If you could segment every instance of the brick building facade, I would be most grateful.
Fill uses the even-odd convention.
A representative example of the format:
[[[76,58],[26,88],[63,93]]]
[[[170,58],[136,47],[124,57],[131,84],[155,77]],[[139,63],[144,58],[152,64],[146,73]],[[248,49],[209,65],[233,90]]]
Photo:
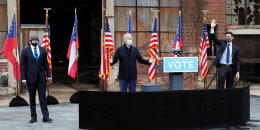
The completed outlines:
[[[221,1],[217,0],[181,0],[181,5],[180,10],[181,8],[182,24],[182,34],[183,46],[182,50],[185,57],[198,57],[199,53],[199,49],[202,31],[203,25],[204,24],[203,19],[204,15],[202,10],[208,10],[206,16],[208,20],[206,24],[210,24],[210,20],[213,18],[217,19],[218,23],[218,28],[216,32],[219,38],[224,38],[224,33],[227,31],[226,26],[226,21],[225,16],[226,12],[225,7],[226,9],[226,1],[224,0]],[[148,66],[142,65],[138,62],[138,78],[137,83],[138,85],[143,84],[152,84],[157,83],[163,85],[163,90],[168,90],[168,73],[164,73],[160,70],[155,81],[149,81],[147,77],[148,70]],[[183,85],[184,89],[204,89],[204,80],[200,76],[200,72],[192,73],[183,73]],[[207,80],[207,84],[208,84],[216,72],[215,66],[211,68],[213,69],[208,73]],[[215,56],[208,56],[208,67],[209,69],[215,59]],[[158,37],[162,40],[159,41],[166,41],[165,39],[171,40],[175,38],[175,32],[172,36],[164,37]],[[163,56],[171,56],[171,52],[161,54],[161,63]],[[142,56],[148,59],[148,55],[144,53]],[[215,79],[211,88],[215,88]],[[146,38],[149,40],[149,34]],[[163,43],[159,44],[160,47]],[[171,43],[171,48],[173,45]]]
[[[183,46],[182,50],[185,57],[198,57],[202,30],[204,22],[203,20],[204,14],[201,10],[208,10],[206,14],[208,28],[209,30],[210,19],[216,18],[218,25],[216,29],[216,34],[218,38],[224,38],[225,31],[233,31],[237,40],[235,44],[241,48],[241,60],[243,63],[250,63],[251,67],[241,67],[251,69],[250,72],[241,74],[250,74],[252,78],[256,79],[260,77],[257,72],[260,70],[257,66],[260,62],[260,53],[255,49],[259,47],[257,43],[260,34],[259,15],[259,0],[244,0],[240,1],[234,0],[122,0],[79,1],[68,0],[56,2],[49,0],[40,3],[36,3],[32,0],[30,1],[18,0],[2,0],[0,4],[0,11],[3,12],[0,16],[0,49],[2,49],[11,19],[14,12],[13,8],[22,6],[21,10],[17,10],[18,22],[21,18],[21,23],[17,23],[22,31],[19,46],[22,48],[28,44],[26,40],[28,41],[29,35],[33,32],[39,33],[33,27],[26,30],[19,24],[27,24],[30,22],[37,24],[43,24],[45,16],[43,8],[48,6],[53,8],[50,15],[51,37],[53,57],[54,73],[62,71],[61,75],[66,75],[67,65],[67,59],[60,58],[66,53],[72,28],[63,28],[72,26],[74,14],[69,12],[74,11],[74,7],[80,8],[78,14],[79,22],[80,60],[79,58],[81,71],[78,73],[85,76],[86,80],[78,80],[81,82],[92,80],[98,81],[98,75],[100,52],[103,41],[103,37],[104,25],[102,25],[105,13],[102,9],[104,8],[108,9],[109,22],[116,49],[122,44],[122,37],[127,29],[129,14],[130,9],[132,13],[132,22],[133,40],[134,44],[139,50],[144,59],[149,59],[148,48],[152,30],[152,25],[154,13],[153,10],[159,10],[158,29],[158,35],[160,58],[160,62],[162,62],[162,57],[171,56],[171,52],[176,33],[179,15],[179,11],[181,11],[182,23],[182,36]],[[153,84],[155,83],[163,85],[163,90],[168,90],[168,73],[159,72],[155,81],[148,81],[148,66],[137,63],[138,71],[137,90],[140,90],[140,84]],[[204,89],[204,80],[200,76],[200,72],[194,73],[183,73],[183,85],[184,89]],[[118,70],[118,63],[112,67],[111,82],[109,83],[108,91],[119,91],[117,76]],[[8,67],[8,88],[15,89],[15,81],[12,75],[12,67],[9,62]],[[213,51],[208,53],[208,69],[215,60],[216,51],[218,47],[211,43]],[[211,68],[206,79],[207,86],[216,72],[215,66]],[[35,15],[36,18],[31,21],[29,10],[30,7],[34,7],[35,12],[40,15]],[[1,66],[6,66],[7,60],[0,54]],[[215,79],[209,88],[215,88],[216,84]],[[61,35],[60,37],[54,33],[59,30],[65,30],[58,33]],[[72,80],[65,77],[55,79],[62,80]],[[251,10],[249,9],[243,11],[243,7],[250,6]],[[66,16],[66,22],[60,19]],[[253,23],[248,19],[253,16]],[[58,19],[54,20],[57,16],[63,16]],[[245,46],[248,40],[251,44]],[[87,35],[91,36],[89,38],[85,37]],[[89,79],[88,75],[93,76]],[[68,34],[61,34],[66,32]],[[240,8],[237,8],[238,4]],[[59,68],[61,65],[63,68]],[[66,39],[63,41],[59,40]]]
[[[259,1],[250,1],[246,0],[242,1],[230,0],[180,0],[180,7],[182,19],[182,33],[183,47],[182,49],[184,56],[189,57],[193,56],[198,57],[199,53],[199,49],[203,25],[204,23],[204,14],[201,10],[207,10],[206,16],[208,27],[208,32],[210,28],[210,22],[213,18],[217,20],[218,25],[215,31],[218,38],[223,39],[225,36],[225,32],[230,31],[234,33],[235,35],[234,43],[241,48],[240,53],[240,57],[241,63],[253,63],[252,68],[251,70],[245,69],[248,68],[248,64],[241,64],[241,81],[239,85],[243,85],[244,80],[248,80],[253,81],[250,79],[246,79],[247,75],[252,77],[256,77],[256,71],[260,68],[256,66],[259,62],[260,55],[255,51],[244,46],[248,42],[246,42],[252,35],[256,38],[260,34],[258,18],[259,18],[259,11],[258,7]],[[203,89],[210,84],[209,88],[212,89],[216,87],[216,78],[212,78],[216,75],[216,67],[212,65],[212,69],[208,73],[204,81],[200,76],[200,72],[192,73],[183,73],[183,85],[184,89]],[[137,84],[151,84],[155,83],[162,84],[164,90],[167,90],[168,82],[168,73],[164,73],[160,70],[157,76],[157,80],[152,82],[148,80],[147,75],[148,71],[148,67],[144,65],[138,64],[138,77]],[[215,60],[215,56],[218,48],[211,40],[210,42],[211,46],[208,50],[208,67],[209,69]],[[165,42],[167,42],[175,38],[175,31],[166,36],[159,33],[159,46],[164,46]],[[235,10],[239,4],[241,10],[243,6],[248,8],[251,7],[251,13],[244,13],[247,15],[248,19],[241,19],[236,15],[241,13]],[[160,54],[161,58],[167,56],[171,56],[171,53],[160,50]],[[254,22],[249,23],[245,24],[244,20],[248,22],[250,15],[255,15]],[[258,47],[257,39],[253,40],[249,40],[252,42],[251,46]],[[160,15],[164,15],[164,10],[159,7]],[[142,56],[148,59],[149,57],[146,53],[142,53]],[[150,35],[143,36],[148,40]],[[175,16],[170,16],[167,18],[171,19],[171,17],[178,18]],[[250,52],[250,57],[245,54]],[[151,3],[157,0],[150,0]],[[118,13],[116,9],[114,14]],[[170,43],[170,44],[172,48],[173,43]],[[158,2],[166,2],[162,0]],[[138,42],[142,42],[142,40],[138,40]],[[143,50],[143,46],[139,49]],[[253,27],[256,30],[252,30]],[[248,36],[248,39],[244,38]],[[144,45],[147,48],[148,45]],[[215,50],[211,50],[212,47]],[[123,23],[126,25],[128,23]],[[233,17],[232,19],[229,17]],[[141,43],[137,43],[138,45]],[[211,83],[211,79],[213,82]],[[137,3],[138,6],[138,0]]]

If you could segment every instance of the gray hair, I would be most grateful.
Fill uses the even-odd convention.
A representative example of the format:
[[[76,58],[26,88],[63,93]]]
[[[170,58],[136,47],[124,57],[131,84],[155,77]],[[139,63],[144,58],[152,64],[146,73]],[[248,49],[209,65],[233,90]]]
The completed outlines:
[[[126,39],[126,37],[130,35],[131,37],[133,36],[129,33],[125,33],[127,34],[124,34],[123,38]]]

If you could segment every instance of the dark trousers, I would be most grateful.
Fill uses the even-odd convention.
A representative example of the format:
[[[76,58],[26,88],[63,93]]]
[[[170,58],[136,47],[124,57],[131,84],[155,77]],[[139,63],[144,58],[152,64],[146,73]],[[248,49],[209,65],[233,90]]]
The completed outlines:
[[[226,79],[226,88],[232,88],[234,80],[234,76],[232,66],[220,65],[219,69],[218,70],[218,89],[224,89],[224,84]]]
[[[29,94],[30,98],[30,104],[31,116],[32,118],[37,119],[36,108],[36,103],[35,99],[36,95],[36,88],[38,91],[38,93],[40,105],[43,116],[43,118],[48,119],[49,119],[49,114],[47,106],[46,95],[46,91],[45,93],[46,87],[46,83],[42,81],[38,81],[35,83],[30,83],[26,84],[28,85]]]
[[[135,92],[136,90],[136,84],[137,80],[119,80],[120,91],[123,92],[127,92],[127,89],[129,83],[129,92]]]

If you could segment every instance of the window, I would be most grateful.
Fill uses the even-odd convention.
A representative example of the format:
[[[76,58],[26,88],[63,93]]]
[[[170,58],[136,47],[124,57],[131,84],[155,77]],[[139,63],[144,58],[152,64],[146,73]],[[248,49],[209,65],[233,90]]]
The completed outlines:
[[[7,36],[8,30],[7,32],[8,28],[7,26],[8,26],[7,20],[8,22],[7,17],[7,0],[0,0],[0,50],[1,50],[0,52],[2,52],[2,51],[4,44],[5,40]]]
[[[148,50],[151,36],[152,32],[152,28],[155,14],[153,10],[159,10],[157,24],[158,29],[157,29],[160,57],[167,56],[171,56],[170,52],[174,42],[178,23],[179,17],[179,12],[181,5],[181,0],[124,0],[114,0],[115,24],[114,29],[115,27],[115,39],[114,41],[116,49],[123,44],[123,35],[127,32],[129,16],[130,16],[129,11],[131,11],[132,23],[132,27],[133,45],[138,48],[142,56],[149,57]]]
[[[260,25],[260,13],[259,15],[260,10],[259,5],[260,7],[260,0],[226,0],[226,24],[229,25]]]

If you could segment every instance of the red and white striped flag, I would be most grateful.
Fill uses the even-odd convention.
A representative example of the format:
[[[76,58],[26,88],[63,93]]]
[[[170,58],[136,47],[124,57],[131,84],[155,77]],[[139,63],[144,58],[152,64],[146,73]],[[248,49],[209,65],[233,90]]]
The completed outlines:
[[[155,58],[154,62],[151,63],[149,67],[148,78],[153,81],[155,78],[158,71],[159,70],[154,69],[155,64],[156,65],[159,65],[159,53],[157,35],[157,18],[155,17],[154,23],[153,30],[149,46],[149,50],[148,52],[151,58],[152,57],[154,60]]]
[[[110,55],[114,50],[114,44],[112,38],[112,36],[108,21],[108,16],[106,16],[105,19],[105,35],[103,45],[101,57],[101,61],[99,74],[99,78],[104,79],[102,80],[110,81],[110,63],[109,61]]]
[[[42,44],[41,46],[46,49],[47,53],[47,59],[49,67],[49,69],[52,76],[52,64],[51,49],[50,38],[49,31],[48,16],[47,12],[46,14],[46,23],[44,33]]]
[[[206,75],[208,70],[207,65],[207,49],[209,46],[209,42],[207,28],[206,19],[204,16],[204,18],[205,24],[204,22],[202,33],[200,46],[199,55],[201,59],[200,62],[201,62],[201,66],[200,70],[201,72],[201,76],[203,79]]]

